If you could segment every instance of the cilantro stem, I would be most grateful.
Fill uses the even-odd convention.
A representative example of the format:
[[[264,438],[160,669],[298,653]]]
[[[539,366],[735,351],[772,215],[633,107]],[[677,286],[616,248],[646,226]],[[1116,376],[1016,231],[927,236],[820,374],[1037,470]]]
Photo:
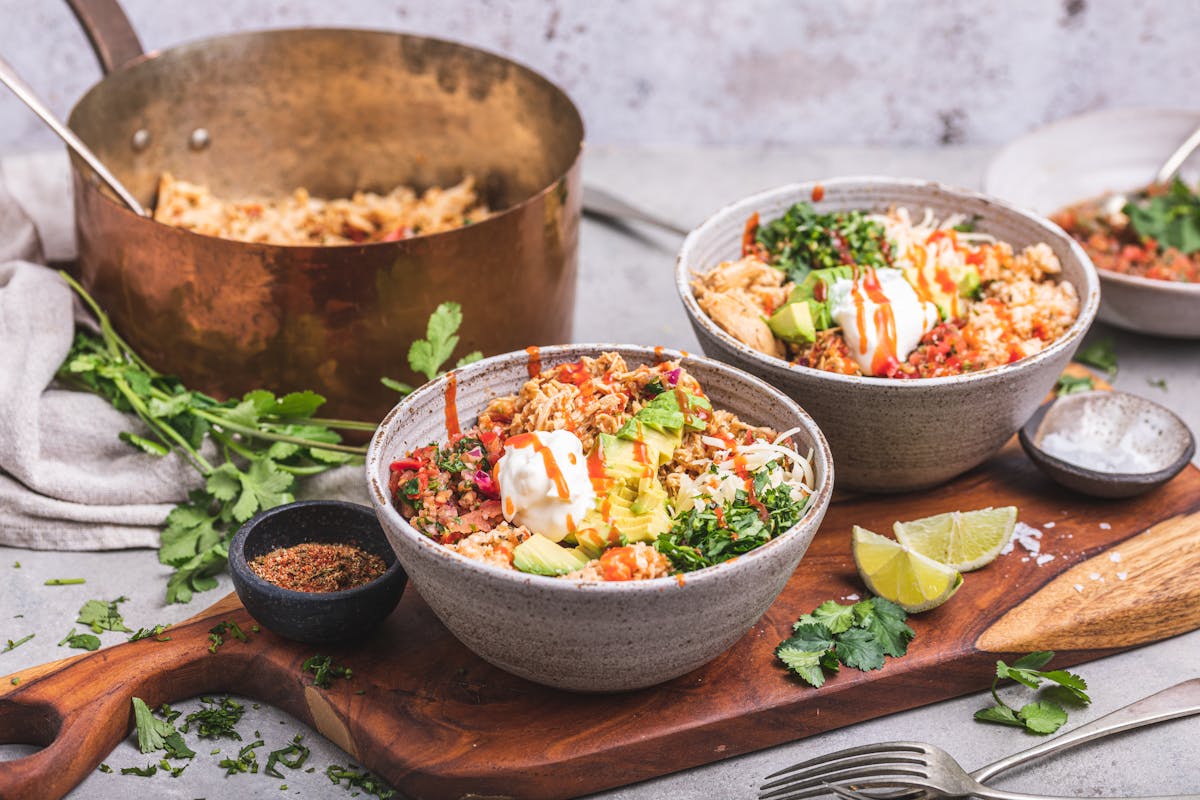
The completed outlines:
[[[248,427],[232,422],[218,414],[198,409],[191,409],[190,413],[214,424],[219,425],[225,430],[260,439],[289,443],[307,447],[348,453],[356,455],[363,455],[366,451],[366,446],[354,446],[331,443],[314,442],[310,439]]]
[[[281,422],[288,424],[313,424],[333,428],[348,430],[373,431],[379,426],[375,423],[351,420],[312,417],[303,419],[295,418],[282,418]]]
[[[60,275],[84,302],[96,317],[98,321],[110,352],[115,356],[120,356],[134,363],[152,377],[161,377],[159,373],[147,364],[123,339],[114,329],[108,316],[75,279],[63,270],[59,270]]]
[[[113,376],[113,383],[126,398],[138,416],[165,445],[170,446],[169,438],[188,454],[193,460],[198,469],[206,476],[213,472],[213,466],[176,431],[171,427],[163,424],[152,416],[140,397],[132,389],[122,376]]]
[[[340,466],[339,464],[322,464],[306,466],[293,466],[276,462],[276,467],[280,470],[296,476],[306,476],[319,474],[328,470],[333,467]]]

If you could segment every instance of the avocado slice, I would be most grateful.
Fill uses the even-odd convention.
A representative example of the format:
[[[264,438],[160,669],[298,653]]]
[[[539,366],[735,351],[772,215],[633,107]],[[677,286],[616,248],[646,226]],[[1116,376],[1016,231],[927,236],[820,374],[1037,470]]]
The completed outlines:
[[[782,306],[768,319],[767,324],[776,337],[788,342],[799,343],[807,343],[815,341],[816,335],[816,329],[810,304],[812,300],[789,303]]]
[[[638,493],[630,509],[634,514],[641,515],[647,514],[665,506],[668,496],[665,489],[655,476],[639,480]]]
[[[606,477],[622,483],[629,481],[636,481],[657,468],[660,456],[657,452],[651,452],[653,448],[646,443],[646,452],[639,461],[639,454],[634,451],[638,445],[635,440],[617,438],[611,434],[600,433],[598,439]]]
[[[587,564],[590,559],[577,549],[564,548],[542,535],[535,533],[515,547],[513,551],[513,565],[517,570],[528,573],[551,576],[562,575],[580,569]]]
[[[812,299],[815,299],[817,283],[825,283],[826,297],[828,288],[839,279],[851,280],[854,276],[854,268],[848,265],[818,269],[811,271],[802,282],[796,285],[788,296],[788,303]]]

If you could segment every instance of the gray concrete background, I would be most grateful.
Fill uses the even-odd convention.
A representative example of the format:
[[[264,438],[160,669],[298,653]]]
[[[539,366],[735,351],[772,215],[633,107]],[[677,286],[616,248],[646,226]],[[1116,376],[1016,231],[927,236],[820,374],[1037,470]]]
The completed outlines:
[[[1047,122],[1087,110],[1117,106],[1200,106],[1200,2],[1193,0],[773,0],[698,2],[694,0],[419,0],[383,2],[379,0],[123,0],[144,47],[164,49],[178,43],[240,30],[297,26],[340,26],[390,29],[454,39],[508,55],[539,70],[563,86],[581,107],[592,144],[786,146],[833,144],[918,145],[1000,143]],[[0,51],[62,116],[100,74],[79,28],[62,0],[0,0]],[[50,134],[6,92],[0,90],[0,154],[50,145]]]

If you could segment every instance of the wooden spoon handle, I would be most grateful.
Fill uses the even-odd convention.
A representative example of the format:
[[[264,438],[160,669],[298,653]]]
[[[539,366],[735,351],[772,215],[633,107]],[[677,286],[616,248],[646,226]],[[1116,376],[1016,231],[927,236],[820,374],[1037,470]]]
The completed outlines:
[[[0,687],[0,742],[44,745],[44,749],[26,757],[6,762],[0,773],[0,797],[11,800],[64,796],[101,762],[133,727],[131,697],[139,696],[150,706],[238,684],[236,673],[254,671],[261,647],[230,639],[215,653],[209,653],[209,630],[223,620],[232,620],[248,632],[254,623],[232,594],[202,614],[168,630],[169,641],[146,640],[115,646],[16,673],[17,684],[6,679]]]

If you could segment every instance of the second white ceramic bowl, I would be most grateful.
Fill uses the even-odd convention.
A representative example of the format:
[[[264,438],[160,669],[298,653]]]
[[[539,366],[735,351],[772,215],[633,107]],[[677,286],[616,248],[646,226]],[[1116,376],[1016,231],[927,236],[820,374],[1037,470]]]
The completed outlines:
[[[812,414],[829,441],[837,467],[839,487],[872,492],[898,492],[924,489],[944,482],[980,464],[1006,442],[1034,412],[1072,356],[1096,314],[1100,296],[1096,270],[1078,245],[1058,227],[1042,218],[980,194],[925,181],[864,176],[794,184],[751,196],[721,209],[687,237],[677,260],[676,287],[705,354],[753,373],[788,394]],[[905,380],[843,375],[800,366],[753,350],[720,328],[700,309],[690,285],[693,277],[739,255],[746,218],[756,211],[764,222],[778,218],[796,201],[811,201],[819,184],[821,200],[814,205],[822,212],[858,209],[879,212],[902,205],[917,213],[929,208],[941,218],[956,212],[976,218],[976,228],[1011,243],[1016,250],[1040,242],[1048,243],[1063,264],[1063,278],[1074,284],[1080,299],[1079,316],[1067,332],[1043,351],[1006,366],[952,377]]]

